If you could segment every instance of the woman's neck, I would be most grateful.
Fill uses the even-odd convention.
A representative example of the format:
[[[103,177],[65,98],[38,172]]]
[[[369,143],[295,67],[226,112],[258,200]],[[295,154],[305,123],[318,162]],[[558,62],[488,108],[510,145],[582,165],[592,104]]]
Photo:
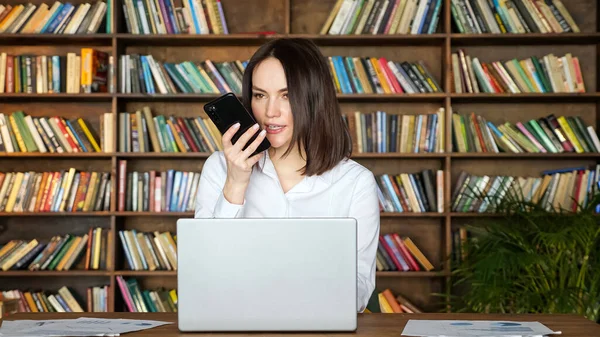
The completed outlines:
[[[269,149],[269,156],[272,162],[278,173],[289,174],[293,172],[299,172],[306,164],[306,156],[301,156],[296,146],[293,147],[289,154],[284,156],[284,154],[287,150],[287,146],[278,149],[272,148]]]

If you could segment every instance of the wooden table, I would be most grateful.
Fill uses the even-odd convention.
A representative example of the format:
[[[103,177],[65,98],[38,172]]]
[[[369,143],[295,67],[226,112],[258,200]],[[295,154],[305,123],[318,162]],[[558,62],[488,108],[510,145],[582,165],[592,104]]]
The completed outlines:
[[[558,337],[600,337],[600,325],[584,318],[574,315],[535,315],[461,314],[358,314],[358,330],[353,333],[233,333],[180,333],[176,326],[177,315],[173,313],[47,313],[19,313],[9,316],[7,320],[28,319],[61,319],[82,317],[124,318],[168,321],[176,323],[135,333],[129,333],[121,336],[132,337],[151,336],[155,337],[190,336],[206,336],[210,335],[227,336],[280,336],[287,335],[316,337],[331,336],[339,337],[346,336],[401,337],[401,333],[408,319],[430,319],[489,320],[539,321],[554,331],[562,331],[562,335],[554,335]]]

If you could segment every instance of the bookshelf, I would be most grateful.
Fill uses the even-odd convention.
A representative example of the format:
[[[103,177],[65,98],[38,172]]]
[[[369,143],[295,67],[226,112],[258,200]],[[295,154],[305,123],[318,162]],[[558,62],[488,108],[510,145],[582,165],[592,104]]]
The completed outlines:
[[[475,174],[539,175],[544,169],[584,165],[589,167],[599,162],[600,153],[524,154],[500,153],[451,153],[451,111],[479,113],[492,122],[516,122],[525,118],[538,118],[551,113],[568,116],[580,115],[589,126],[600,127],[600,11],[595,0],[562,1],[581,28],[581,33],[459,34],[453,24],[448,0],[443,0],[438,27],[432,35],[318,35],[336,0],[266,0],[222,1],[230,35],[136,35],[127,33],[122,7],[123,0],[112,1],[111,34],[69,35],[39,34],[0,34],[0,51],[23,54],[65,54],[89,47],[104,51],[115,57],[115,73],[113,79],[118,92],[85,94],[40,94],[0,93],[0,112],[5,114],[20,110],[32,116],[62,116],[66,118],[86,117],[98,131],[98,118],[109,111],[117,127],[119,112],[131,112],[148,105],[154,113],[186,117],[205,116],[201,106],[218,95],[206,94],[119,94],[117,56],[125,54],[152,54],[156,60],[174,62],[186,61],[248,59],[261,44],[274,38],[290,36],[308,38],[318,44],[325,56],[376,56],[398,61],[424,61],[443,88],[443,93],[427,94],[337,94],[343,113],[383,110],[390,114],[434,113],[440,106],[445,108],[445,153],[358,153],[352,158],[377,174],[415,172],[426,169],[444,170],[444,201],[448,204],[460,170]],[[67,233],[84,234],[92,226],[111,230],[110,259],[107,270],[31,271],[0,271],[2,289],[27,288],[55,291],[63,285],[69,286],[84,300],[87,287],[109,285],[108,311],[123,311],[125,306],[116,281],[117,276],[136,277],[144,288],[164,287],[168,289],[176,288],[176,271],[139,271],[125,270],[126,261],[118,237],[118,230],[159,231],[175,231],[175,220],[180,217],[193,217],[193,212],[152,213],[148,212],[117,212],[118,162],[127,159],[127,171],[176,170],[200,172],[208,153],[100,153],[52,154],[32,153],[0,153],[0,172],[19,171],[57,171],[73,167],[79,170],[111,172],[111,197],[110,211],[82,213],[0,213],[0,243],[13,239],[50,238],[54,235]],[[451,54],[460,48],[484,61],[491,61],[570,52],[579,57],[586,87],[586,93],[509,94],[453,93]],[[442,293],[450,280],[451,266],[444,260],[451,255],[453,228],[494,214],[461,213],[451,212],[446,204],[442,213],[381,213],[381,233],[400,233],[411,238],[435,266],[435,272],[377,272],[377,287],[382,290],[388,288],[408,298],[426,311],[437,311],[445,306],[431,293]],[[245,32],[275,31],[273,36]],[[113,143],[118,150],[118,133],[114,132]],[[23,1],[7,0],[13,5]]]

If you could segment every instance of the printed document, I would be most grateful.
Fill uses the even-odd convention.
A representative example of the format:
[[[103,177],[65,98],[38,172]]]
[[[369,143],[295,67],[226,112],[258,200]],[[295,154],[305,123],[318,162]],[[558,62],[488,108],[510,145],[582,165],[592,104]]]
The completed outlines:
[[[407,323],[402,333],[403,336],[421,336],[468,337],[510,337],[533,336],[546,336],[552,334],[559,334],[562,332],[555,332],[539,322],[498,321],[460,320],[419,320],[411,319]]]
[[[148,329],[167,324],[172,324],[172,322],[155,321],[149,320],[119,319],[89,318],[82,317],[75,319],[39,320],[21,320],[9,321],[5,320],[0,328],[0,337],[13,337],[36,336],[44,337],[49,336],[119,336],[120,334]]]

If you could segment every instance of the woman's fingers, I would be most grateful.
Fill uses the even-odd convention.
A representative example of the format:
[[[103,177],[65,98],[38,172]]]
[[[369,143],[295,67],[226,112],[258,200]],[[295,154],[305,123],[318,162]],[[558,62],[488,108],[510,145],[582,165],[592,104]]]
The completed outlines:
[[[256,150],[263,140],[266,134],[266,130],[262,130],[252,143],[250,143],[246,149],[242,152],[242,156],[245,158],[249,158],[254,152]]]
[[[233,125],[222,135],[222,143],[224,148],[228,148],[228,147],[232,146],[231,141],[231,140],[240,127],[240,123],[237,123]]]
[[[263,154],[252,155],[264,139],[266,135],[266,130],[262,130],[252,142],[248,144],[245,150],[242,150],[259,128],[257,123],[244,132],[238,139],[235,144],[231,142],[236,132],[239,130],[240,124],[236,123],[227,130],[222,136],[222,141],[226,157],[231,164],[233,164],[240,169],[247,170],[247,168],[252,167],[256,162],[262,158]]]
[[[258,154],[249,158],[246,162],[247,162],[248,167],[251,167],[256,163],[264,156],[264,152],[262,152]]]
[[[236,152],[241,152],[244,147],[248,142],[253,135],[255,134],[259,127],[259,125],[258,124],[254,124],[254,125],[244,132],[239,138],[234,145],[233,145],[236,150]]]

